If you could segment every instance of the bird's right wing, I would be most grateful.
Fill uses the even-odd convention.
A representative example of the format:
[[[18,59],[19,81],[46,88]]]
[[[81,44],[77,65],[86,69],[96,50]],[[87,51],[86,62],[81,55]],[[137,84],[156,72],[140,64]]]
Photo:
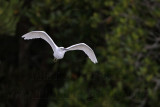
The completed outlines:
[[[76,44],[66,48],[67,51],[74,50],[80,50],[84,51],[91,60],[92,62],[97,63],[98,63],[98,62],[93,50],[87,45],[84,43],[78,43],[80,44]]]
[[[43,31],[32,31],[28,33],[27,33],[22,36],[23,39],[24,37],[24,40],[35,39],[39,38],[43,39],[49,43],[52,48],[53,51],[56,51],[54,50],[58,47],[57,46],[47,33]]]

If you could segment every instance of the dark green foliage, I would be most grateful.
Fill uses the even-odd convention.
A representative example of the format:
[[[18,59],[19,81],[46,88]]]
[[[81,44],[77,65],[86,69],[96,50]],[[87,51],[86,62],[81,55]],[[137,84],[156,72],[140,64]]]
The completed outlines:
[[[137,107],[160,107],[160,95],[159,91],[160,87],[160,59],[159,49],[160,35],[160,0],[124,0],[120,1],[116,0],[82,0],[78,1],[74,0],[32,0],[29,5],[24,5],[25,9],[20,7],[22,15],[10,16],[11,19],[16,19],[14,24],[8,23],[7,24],[0,33],[2,35],[6,33],[7,37],[1,36],[0,41],[3,46],[0,51],[1,58],[0,61],[0,95],[3,99],[0,103],[3,106],[10,106],[14,105],[23,107],[27,106],[38,107],[42,106],[55,107]],[[93,64],[83,52],[71,52],[66,54],[64,58],[56,63],[53,63],[52,51],[48,44],[41,40],[23,41],[20,36],[32,30],[45,30],[53,39],[57,45],[66,47],[79,42],[84,42],[93,48],[96,54],[99,64]],[[14,7],[13,0],[9,0],[11,7]],[[13,44],[13,50],[7,44],[7,42]],[[11,38],[7,36],[16,33],[14,37]],[[3,22],[0,22],[0,29],[3,24]],[[6,7],[3,4],[2,10]],[[8,9],[9,12],[14,11]],[[9,24],[13,25],[8,27]],[[9,33],[11,29],[12,33]],[[13,41],[16,42],[14,45]]]
[[[16,26],[19,19],[20,9],[21,7],[22,9],[22,2],[19,0],[8,0],[10,1],[1,0],[0,3],[0,22],[1,20],[0,25],[0,30],[1,28],[0,33],[2,35],[11,35],[15,34]]]

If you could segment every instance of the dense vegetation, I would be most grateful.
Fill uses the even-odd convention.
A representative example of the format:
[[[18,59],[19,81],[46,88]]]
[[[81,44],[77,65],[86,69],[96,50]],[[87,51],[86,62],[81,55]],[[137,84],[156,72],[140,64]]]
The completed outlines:
[[[1,0],[0,3],[0,83],[0,107],[82,107],[159,107],[160,105],[160,65],[160,0],[78,0],[28,0],[23,1],[17,0]],[[44,30],[51,36],[57,45],[66,47],[79,42],[84,42],[94,49],[99,63],[94,65],[83,52],[79,51],[67,53],[63,59],[55,63],[53,61],[52,51],[49,45],[44,41],[40,39],[28,41],[25,41],[20,37],[24,34],[33,30]]]

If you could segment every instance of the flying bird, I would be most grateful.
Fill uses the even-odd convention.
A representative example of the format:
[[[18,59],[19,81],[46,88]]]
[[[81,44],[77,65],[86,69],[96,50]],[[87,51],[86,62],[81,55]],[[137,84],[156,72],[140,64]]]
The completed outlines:
[[[66,48],[62,47],[58,47],[47,33],[43,31],[32,31],[28,33],[27,33],[22,36],[23,39],[24,37],[24,40],[36,39],[39,38],[43,39],[47,42],[48,42],[51,47],[53,51],[54,60],[62,59],[63,58],[65,53],[69,51],[76,50],[80,50],[84,51],[91,60],[93,63],[98,63],[97,60],[97,59],[94,52],[89,46],[84,43],[79,43]]]

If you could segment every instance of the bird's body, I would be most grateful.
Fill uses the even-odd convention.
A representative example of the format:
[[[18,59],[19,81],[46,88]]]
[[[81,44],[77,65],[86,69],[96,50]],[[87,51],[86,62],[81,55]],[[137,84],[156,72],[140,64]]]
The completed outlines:
[[[62,59],[63,58],[66,51],[65,49],[60,47],[61,48],[57,48],[54,53],[55,54],[53,54],[56,59]]]
[[[54,51],[53,55],[55,58],[56,59],[62,59],[64,56],[65,52],[73,50],[80,50],[84,51],[91,60],[92,62],[97,63],[97,59],[93,51],[89,46],[84,43],[81,43],[73,45],[67,48],[62,47],[58,47],[46,32],[42,31],[32,31],[22,36],[22,38],[24,38],[26,40],[39,38],[43,39],[49,43],[52,48],[53,52]]]

